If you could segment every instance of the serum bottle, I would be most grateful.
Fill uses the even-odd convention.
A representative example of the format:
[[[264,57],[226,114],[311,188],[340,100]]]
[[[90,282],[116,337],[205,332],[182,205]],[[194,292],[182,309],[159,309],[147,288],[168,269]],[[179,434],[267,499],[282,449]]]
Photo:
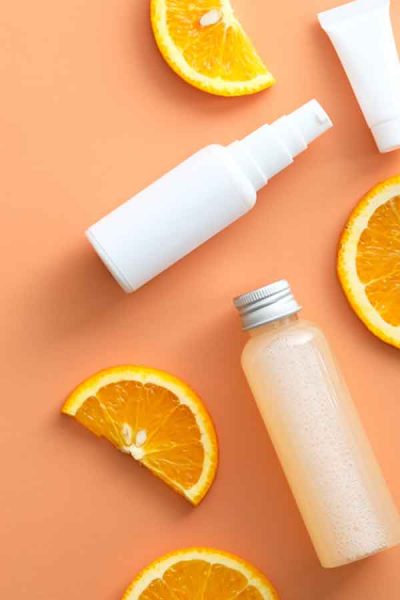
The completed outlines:
[[[295,299],[287,282],[280,281],[236,298],[234,302],[241,316],[242,328],[251,334],[242,354],[242,366],[321,563],[325,567],[336,567],[355,561],[400,543],[400,522],[398,513],[344,381],[325,337],[317,326],[297,317],[301,308]]]

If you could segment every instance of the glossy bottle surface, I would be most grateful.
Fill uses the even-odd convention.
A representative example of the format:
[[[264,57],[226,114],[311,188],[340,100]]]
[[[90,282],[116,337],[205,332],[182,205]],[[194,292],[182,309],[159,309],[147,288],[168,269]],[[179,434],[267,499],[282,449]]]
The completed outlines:
[[[316,326],[293,316],[252,330],[250,339],[243,352],[242,361],[243,368],[322,565],[326,567],[336,567],[362,558],[390,547],[400,542],[400,525],[399,516],[345,384],[339,372],[325,337]]]

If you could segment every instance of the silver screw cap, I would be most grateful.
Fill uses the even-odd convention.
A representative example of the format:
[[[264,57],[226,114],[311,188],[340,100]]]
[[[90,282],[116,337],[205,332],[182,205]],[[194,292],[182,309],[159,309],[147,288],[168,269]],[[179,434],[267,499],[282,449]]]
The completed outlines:
[[[239,296],[234,299],[234,304],[240,314],[243,330],[248,330],[291,315],[300,311],[301,307],[297,302],[293,294],[289,283],[285,280],[281,280]]]

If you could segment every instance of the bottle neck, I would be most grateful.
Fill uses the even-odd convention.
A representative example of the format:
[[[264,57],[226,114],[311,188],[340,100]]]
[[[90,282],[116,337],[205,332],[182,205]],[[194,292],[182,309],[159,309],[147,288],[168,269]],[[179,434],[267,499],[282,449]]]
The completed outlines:
[[[291,325],[300,319],[298,313],[294,313],[294,314],[277,319],[273,321],[248,330],[250,337],[256,337],[264,334],[264,333],[283,328]]]
[[[234,142],[227,147],[228,152],[247,176],[257,191],[266,185],[269,179],[293,163],[295,157],[305,150],[312,141],[333,125],[328,116],[316,100],[312,100],[291,113],[283,116],[270,125],[264,125],[251,133],[241,140]]]
[[[242,140],[234,142],[227,147],[228,152],[246,175],[253,185],[257,192],[264,187],[272,177],[287,167],[292,164],[294,156],[274,126],[275,125],[265,125],[260,128]]]

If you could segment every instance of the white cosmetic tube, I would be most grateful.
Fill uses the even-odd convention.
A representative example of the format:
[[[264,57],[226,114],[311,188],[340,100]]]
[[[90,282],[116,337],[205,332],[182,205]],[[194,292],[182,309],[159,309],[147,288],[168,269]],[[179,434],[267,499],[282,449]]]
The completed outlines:
[[[342,63],[372,134],[381,153],[388,152],[400,148],[400,64],[390,16],[390,0],[357,0],[319,14],[319,22],[330,38]]]

